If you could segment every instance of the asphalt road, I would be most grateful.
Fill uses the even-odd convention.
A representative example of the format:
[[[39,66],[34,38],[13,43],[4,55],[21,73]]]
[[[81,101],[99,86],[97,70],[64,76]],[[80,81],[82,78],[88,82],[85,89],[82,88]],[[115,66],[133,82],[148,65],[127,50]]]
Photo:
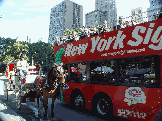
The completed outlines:
[[[69,107],[71,106],[67,104],[58,100],[56,100],[55,103],[54,116],[55,114],[56,121],[115,121],[129,121],[124,119],[123,119],[116,117],[115,117],[112,119],[105,119],[101,117],[97,116],[90,111],[85,109],[86,110],[80,111],[79,110]],[[41,119],[41,117],[37,117],[37,104],[35,99],[35,102],[29,102],[23,103],[20,110],[16,109],[14,101],[14,95],[9,95],[9,100],[7,101],[6,102],[3,95],[0,95],[0,103],[3,103],[8,109],[1,110],[2,113],[5,113],[6,117],[9,115],[14,115],[14,118],[17,117],[17,119],[20,118],[25,121],[40,121]],[[50,98],[49,97],[48,104],[48,119],[50,119],[50,115],[51,103],[52,102]],[[14,112],[11,111],[13,110]]]
[[[38,117],[37,105],[36,101],[38,100],[35,100],[35,102],[27,102],[22,104],[20,110],[16,109],[15,102],[14,103],[15,96],[13,95],[9,95],[9,97],[8,101],[5,101],[3,93],[3,81],[0,81],[0,120],[2,119],[6,119],[6,121],[40,121],[42,117]],[[117,117],[113,117],[113,119],[106,119],[102,117],[96,116],[96,115],[92,113],[92,111],[86,109],[81,111],[73,108],[72,109],[70,105],[60,101],[56,99],[54,106],[55,105],[54,113],[56,121],[130,121],[128,120]],[[48,119],[50,119],[51,105],[52,100],[50,97],[48,100]],[[10,94],[12,93],[9,90]]]

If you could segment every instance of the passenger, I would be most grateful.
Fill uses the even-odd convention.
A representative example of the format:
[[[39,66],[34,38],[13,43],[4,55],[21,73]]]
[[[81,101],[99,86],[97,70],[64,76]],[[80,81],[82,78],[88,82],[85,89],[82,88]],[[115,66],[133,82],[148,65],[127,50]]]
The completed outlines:
[[[19,82],[22,87],[22,83],[24,76],[28,74],[28,66],[29,66],[26,60],[24,60],[24,56],[25,55],[21,54],[20,59],[17,63],[17,68],[19,71],[20,76],[20,80],[19,81],[21,82]]]

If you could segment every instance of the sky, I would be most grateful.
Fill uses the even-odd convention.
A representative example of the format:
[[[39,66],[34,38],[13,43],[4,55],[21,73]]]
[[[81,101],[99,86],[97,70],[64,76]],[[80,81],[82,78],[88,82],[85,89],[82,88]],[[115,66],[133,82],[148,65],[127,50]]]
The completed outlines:
[[[52,8],[56,5],[62,2],[64,0],[0,0],[0,36],[2,37],[16,39],[18,36],[18,41],[26,41],[28,36],[29,40],[31,37],[31,42],[36,42],[41,39],[42,41],[47,43],[48,41],[49,32],[50,16],[51,8]],[[116,0],[117,12],[117,19],[119,15],[120,16],[126,17],[131,15],[131,10],[140,7],[142,7],[142,12],[147,11],[147,9],[150,5],[148,0]],[[70,0],[78,4],[83,6],[83,26],[85,23],[85,14],[95,10],[95,0]]]

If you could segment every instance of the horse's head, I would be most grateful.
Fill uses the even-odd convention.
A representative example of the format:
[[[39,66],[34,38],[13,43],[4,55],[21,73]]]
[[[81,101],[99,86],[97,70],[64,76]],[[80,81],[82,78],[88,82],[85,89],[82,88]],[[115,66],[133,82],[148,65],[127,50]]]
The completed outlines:
[[[54,68],[56,73],[56,77],[58,80],[59,85],[60,84],[64,84],[65,82],[65,77],[64,70],[62,65],[64,64],[62,63],[54,63]]]

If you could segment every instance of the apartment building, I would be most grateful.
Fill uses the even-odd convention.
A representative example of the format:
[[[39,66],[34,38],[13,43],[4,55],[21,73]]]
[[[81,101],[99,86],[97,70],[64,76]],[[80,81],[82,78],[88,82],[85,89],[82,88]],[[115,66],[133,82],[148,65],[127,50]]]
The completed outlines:
[[[143,23],[143,16],[142,11],[142,7],[138,7],[140,8],[132,9],[131,12],[131,21],[132,21],[137,24]]]
[[[79,28],[83,26],[83,6],[69,0],[65,0],[63,1],[57,5],[52,8],[51,11],[50,17],[49,34],[48,43],[50,43],[52,44],[63,35],[66,28],[69,29],[72,27],[73,28]]]
[[[96,0],[95,3],[95,10],[86,14],[85,16],[86,26],[98,25],[102,25],[102,23],[106,20],[108,24],[107,26],[113,30],[113,27],[117,25],[117,13],[116,4],[115,0]]]
[[[151,21],[157,19],[158,15],[158,13],[159,15],[161,11],[162,13],[162,0],[149,0],[150,4],[150,6],[147,10],[148,12],[147,17],[148,15],[148,21]]]
[[[94,10],[94,11],[87,13],[85,17],[85,22],[86,20],[85,26],[92,27],[94,25],[102,25],[103,22],[106,18],[105,12],[103,12],[99,10]]]

